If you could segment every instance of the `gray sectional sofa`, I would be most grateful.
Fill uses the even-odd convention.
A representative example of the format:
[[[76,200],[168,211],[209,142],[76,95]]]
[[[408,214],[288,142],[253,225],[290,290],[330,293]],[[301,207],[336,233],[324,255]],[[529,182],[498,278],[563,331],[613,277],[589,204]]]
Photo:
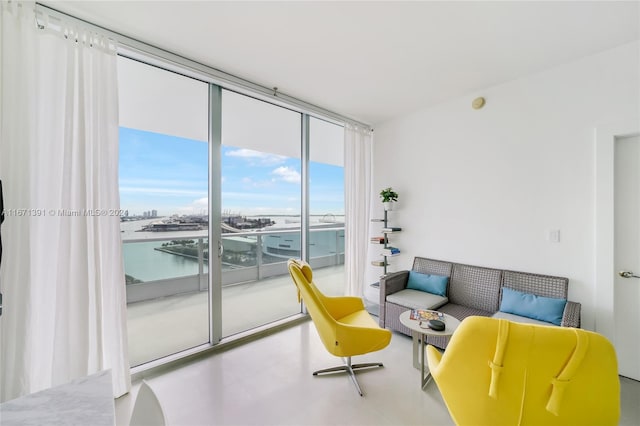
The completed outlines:
[[[425,258],[416,257],[411,270],[423,274],[430,274],[449,277],[445,295],[438,295],[419,290],[406,288],[409,278],[409,271],[402,271],[388,274],[380,280],[380,309],[379,320],[380,326],[394,330],[410,336],[412,332],[399,322],[400,314],[409,309],[433,309],[449,314],[461,320],[472,315],[503,318],[515,321],[551,325],[550,323],[511,313],[500,312],[504,287],[520,292],[548,298],[567,299],[568,291],[568,278],[483,267]],[[567,300],[559,326],[580,328],[580,316],[581,304]],[[450,337],[429,336],[426,343],[445,349]]]

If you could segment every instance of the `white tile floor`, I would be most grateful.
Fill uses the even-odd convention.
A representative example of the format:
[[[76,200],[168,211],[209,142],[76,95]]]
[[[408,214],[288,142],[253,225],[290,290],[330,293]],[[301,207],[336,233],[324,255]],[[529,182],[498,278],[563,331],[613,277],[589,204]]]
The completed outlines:
[[[313,377],[311,373],[315,370],[340,364],[340,360],[328,354],[322,345],[312,322],[304,323],[244,345],[192,362],[146,380],[155,390],[165,410],[168,424],[176,426],[199,425],[446,425],[453,424],[436,385],[432,382],[422,391],[419,385],[419,371],[412,367],[411,341],[408,337],[394,333],[390,346],[381,351],[357,358],[353,362],[382,361],[386,367],[359,373],[357,378],[366,396],[360,397],[349,379],[344,375]],[[640,425],[640,383],[621,377],[622,405],[621,425]],[[118,425],[127,425],[138,385],[131,392],[115,402]]]
[[[314,377],[311,373],[318,369],[339,365],[341,360],[329,354],[324,348],[312,323],[305,323],[238,347],[194,362],[158,376],[146,379],[156,392],[164,407],[169,425],[325,425],[346,424],[350,425],[453,424],[436,387],[432,382],[424,392],[420,390],[419,371],[412,367],[411,339],[394,333],[391,345],[381,351],[355,358],[354,362],[382,361],[386,367],[358,373],[358,380],[366,396],[360,397],[350,379],[343,374]],[[137,387],[130,394],[116,401],[118,424],[127,424]]]

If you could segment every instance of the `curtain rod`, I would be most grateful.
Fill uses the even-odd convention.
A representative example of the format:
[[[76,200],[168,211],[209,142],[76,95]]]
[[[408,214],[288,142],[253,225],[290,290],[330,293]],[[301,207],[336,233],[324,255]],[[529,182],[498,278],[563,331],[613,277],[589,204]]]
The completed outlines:
[[[269,88],[193,60],[172,52],[121,34],[40,3],[36,3],[36,9],[60,19],[68,19],[86,26],[95,31],[100,31],[117,42],[123,49],[123,54],[133,59],[142,60],[141,55],[150,55],[164,62],[185,68],[196,73],[195,78],[203,79],[226,88],[234,89],[244,93],[255,94],[266,100],[286,106],[294,107],[301,112],[316,114],[320,116],[373,131],[372,125],[370,125],[312,104],[280,92],[274,88]]]

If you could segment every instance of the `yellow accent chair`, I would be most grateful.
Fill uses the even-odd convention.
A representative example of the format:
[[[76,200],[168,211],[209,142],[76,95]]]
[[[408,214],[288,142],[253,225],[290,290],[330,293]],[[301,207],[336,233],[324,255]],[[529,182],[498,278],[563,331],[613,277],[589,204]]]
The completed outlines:
[[[561,425],[617,425],[620,414],[620,388],[615,351],[611,343],[602,335],[581,329],[517,323],[501,319],[471,316],[465,319],[454,334],[444,354],[432,346],[427,346],[427,359],[432,376],[438,386],[453,419],[457,425],[542,425],[546,426]]]
[[[314,376],[325,373],[346,372],[354,383],[359,394],[364,396],[356,378],[354,370],[378,367],[383,367],[382,363],[351,364],[351,357],[384,349],[390,342],[392,332],[379,327],[377,323],[365,309],[362,299],[357,297],[327,297],[314,285],[312,269],[306,262],[292,258],[288,262],[288,269],[298,291],[298,300],[303,300],[312,320],[325,347],[329,353],[345,359],[344,365],[325,369],[314,372]]]

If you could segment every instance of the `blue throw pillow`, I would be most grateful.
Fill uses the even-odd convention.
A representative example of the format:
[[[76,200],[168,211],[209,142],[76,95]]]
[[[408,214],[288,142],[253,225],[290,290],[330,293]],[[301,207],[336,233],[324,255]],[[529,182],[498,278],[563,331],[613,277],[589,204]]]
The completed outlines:
[[[409,289],[419,290],[442,296],[446,296],[446,291],[449,277],[445,276],[418,273],[414,271],[410,271],[408,281],[406,288]]]
[[[567,300],[565,299],[545,297],[518,291],[507,287],[503,287],[502,292],[502,299],[500,307],[500,311],[551,323],[557,325],[561,325],[564,310]]]

